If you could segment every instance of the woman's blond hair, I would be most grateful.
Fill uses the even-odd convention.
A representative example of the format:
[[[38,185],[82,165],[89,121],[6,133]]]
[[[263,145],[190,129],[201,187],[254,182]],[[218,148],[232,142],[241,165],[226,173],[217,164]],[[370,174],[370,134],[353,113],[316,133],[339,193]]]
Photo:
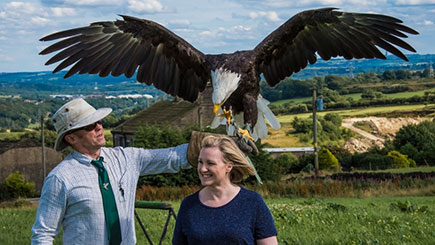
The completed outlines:
[[[236,144],[230,137],[223,135],[215,136],[217,135],[209,135],[203,138],[201,145],[201,148],[212,147],[218,147],[222,153],[223,161],[226,164],[232,164],[233,167],[230,173],[230,182],[236,183],[241,181],[246,178],[250,175],[254,175],[255,171],[253,167],[245,158],[244,154],[240,150]]]

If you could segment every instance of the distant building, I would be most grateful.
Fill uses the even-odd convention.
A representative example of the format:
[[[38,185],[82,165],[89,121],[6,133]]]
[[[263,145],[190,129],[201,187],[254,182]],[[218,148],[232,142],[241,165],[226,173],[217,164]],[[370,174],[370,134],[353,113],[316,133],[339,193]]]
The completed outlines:
[[[40,192],[41,191],[44,179],[42,159],[42,149],[40,143],[29,140],[25,141],[17,142],[0,142],[0,183],[3,183],[8,176],[12,173],[17,172],[21,173],[27,181],[34,182],[36,191]],[[56,152],[52,147],[45,147],[45,155],[46,175],[66,156],[62,153]]]
[[[210,124],[214,117],[213,110],[213,104],[211,98],[212,90],[212,86],[207,86],[205,90],[200,94],[197,100],[193,103],[185,101],[160,101],[155,103],[148,108],[140,112],[117,127],[112,130],[113,140],[114,146],[122,146],[127,147],[133,145],[133,140],[134,134],[140,126],[151,125],[157,125],[168,124],[176,126],[182,129],[188,127],[196,125],[203,129]]]
[[[314,153],[314,148],[312,147],[293,147],[289,148],[263,148],[263,150],[269,153],[275,158],[284,153],[291,153],[297,156],[300,156],[304,154],[310,154]]]
[[[153,98],[153,96],[148,94],[128,94],[124,95],[118,95],[117,98],[145,98],[149,99]]]

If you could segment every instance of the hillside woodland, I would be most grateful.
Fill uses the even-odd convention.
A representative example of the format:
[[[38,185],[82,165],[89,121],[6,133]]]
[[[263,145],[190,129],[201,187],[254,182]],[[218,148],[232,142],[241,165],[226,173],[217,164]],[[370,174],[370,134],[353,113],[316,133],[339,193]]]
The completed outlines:
[[[323,99],[326,115],[318,117],[319,145],[319,165],[323,170],[332,171],[369,170],[435,165],[435,133],[434,110],[435,96],[435,79],[428,68],[417,71],[400,70],[386,71],[381,74],[371,73],[362,73],[352,77],[333,75],[310,78],[304,80],[286,79],[273,89],[262,84],[262,95],[272,102],[269,107],[278,115],[297,114],[291,122],[290,129],[286,134],[295,136],[306,145],[312,145],[312,118],[298,118],[299,113],[310,112],[312,108],[311,95],[314,86],[318,91],[318,95]],[[40,142],[39,126],[41,115],[44,120],[45,144],[52,147],[56,134],[49,119],[50,114],[66,101],[41,94],[37,96],[33,95],[26,97],[3,94],[0,100],[0,128],[3,133],[1,140],[3,145],[30,139],[36,142]],[[275,159],[263,150],[260,155],[251,157],[263,181],[279,180],[290,174],[313,171],[313,154],[307,154],[298,158],[290,154],[283,154]],[[127,118],[158,100],[171,98],[167,96],[157,96],[152,99],[146,98],[132,99],[120,98],[106,99],[100,96],[86,97],[90,93],[83,95],[89,103],[97,107],[112,107],[115,111],[103,121],[106,129],[117,126]],[[135,146],[151,148],[171,146],[189,141],[190,133],[173,127],[158,127],[150,125],[146,125],[136,133],[134,142]],[[395,114],[382,115],[356,119],[344,118],[333,110],[340,109],[354,109],[384,105],[393,106],[401,104],[425,104],[424,109]],[[143,177],[139,184],[162,186],[179,186],[197,182],[196,170],[186,170],[177,175],[159,175]],[[395,96],[398,92],[415,94],[411,97],[403,96]],[[274,146],[257,142],[258,149]],[[371,135],[372,139],[363,136],[361,131]],[[301,97],[305,98],[297,102],[291,101]],[[256,182],[255,177],[246,182]],[[16,134],[6,133],[11,131],[20,132]],[[360,134],[356,132],[355,128],[360,130]],[[359,98],[352,96],[358,93]]]

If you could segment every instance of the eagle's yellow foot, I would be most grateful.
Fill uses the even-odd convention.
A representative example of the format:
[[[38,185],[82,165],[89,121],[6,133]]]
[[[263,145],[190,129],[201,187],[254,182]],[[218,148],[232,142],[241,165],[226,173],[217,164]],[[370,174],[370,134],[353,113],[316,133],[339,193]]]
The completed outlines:
[[[232,115],[232,111],[230,108],[229,110],[223,109],[223,113],[219,113],[218,115],[219,117],[223,117],[227,119],[227,125],[230,125],[231,123]]]
[[[251,140],[251,141],[255,141],[254,140],[253,136],[252,138],[248,130],[247,129],[243,129],[239,128],[238,131],[239,136],[243,138],[247,138]]]

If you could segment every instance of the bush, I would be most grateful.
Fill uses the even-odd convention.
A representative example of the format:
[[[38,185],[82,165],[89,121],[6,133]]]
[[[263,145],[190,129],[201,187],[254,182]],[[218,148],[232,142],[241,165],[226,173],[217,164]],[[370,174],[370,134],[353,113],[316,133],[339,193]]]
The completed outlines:
[[[391,151],[389,152],[388,153],[388,158],[389,156],[392,160],[393,164],[394,167],[399,168],[404,168],[415,167],[415,161],[411,160],[413,159],[408,159],[408,155],[404,155],[397,151]]]
[[[290,153],[286,153],[279,155],[275,160],[276,164],[280,167],[280,172],[284,173],[285,174],[292,173],[296,173],[300,171],[301,170],[298,159],[294,154]]]
[[[9,192],[9,190],[6,185],[7,184],[1,183],[0,184],[0,202],[10,200],[12,198]]]
[[[167,125],[155,126],[157,125],[147,125],[138,129],[134,136],[134,146],[150,149],[173,147],[184,143],[188,143],[189,139],[191,130],[182,131],[181,129]],[[159,187],[164,186],[173,186],[194,185],[199,184],[199,178],[196,169],[184,169],[175,174],[169,173],[141,176],[138,182],[138,186],[146,185],[150,185]]]
[[[340,166],[338,161],[336,157],[325,147],[321,149],[318,156],[319,168],[320,169],[334,169],[339,170]]]
[[[376,153],[365,153],[359,154],[357,153],[352,156],[352,159],[351,164],[348,168],[352,167],[357,169],[372,170],[378,170],[392,168],[393,166],[393,162],[391,158],[385,155],[380,154]]]
[[[5,180],[5,184],[8,191],[10,195],[10,197],[15,198],[22,197],[24,198],[29,197],[33,197],[35,194],[35,183],[33,182],[27,182],[24,177],[23,175],[18,172],[14,172],[16,173],[11,173]]]
[[[282,172],[280,172],[281,168],[278,162],[267,152],[262,150],[264,146],[257,143],[256,145],[259,151],[259,155],[254,157],[250,158],[256,168],[258,174],[262,180],[263,181],[275,180],[279,180],[282,176]],[[251,176],[244,182],[256,182],[255,177]]]

